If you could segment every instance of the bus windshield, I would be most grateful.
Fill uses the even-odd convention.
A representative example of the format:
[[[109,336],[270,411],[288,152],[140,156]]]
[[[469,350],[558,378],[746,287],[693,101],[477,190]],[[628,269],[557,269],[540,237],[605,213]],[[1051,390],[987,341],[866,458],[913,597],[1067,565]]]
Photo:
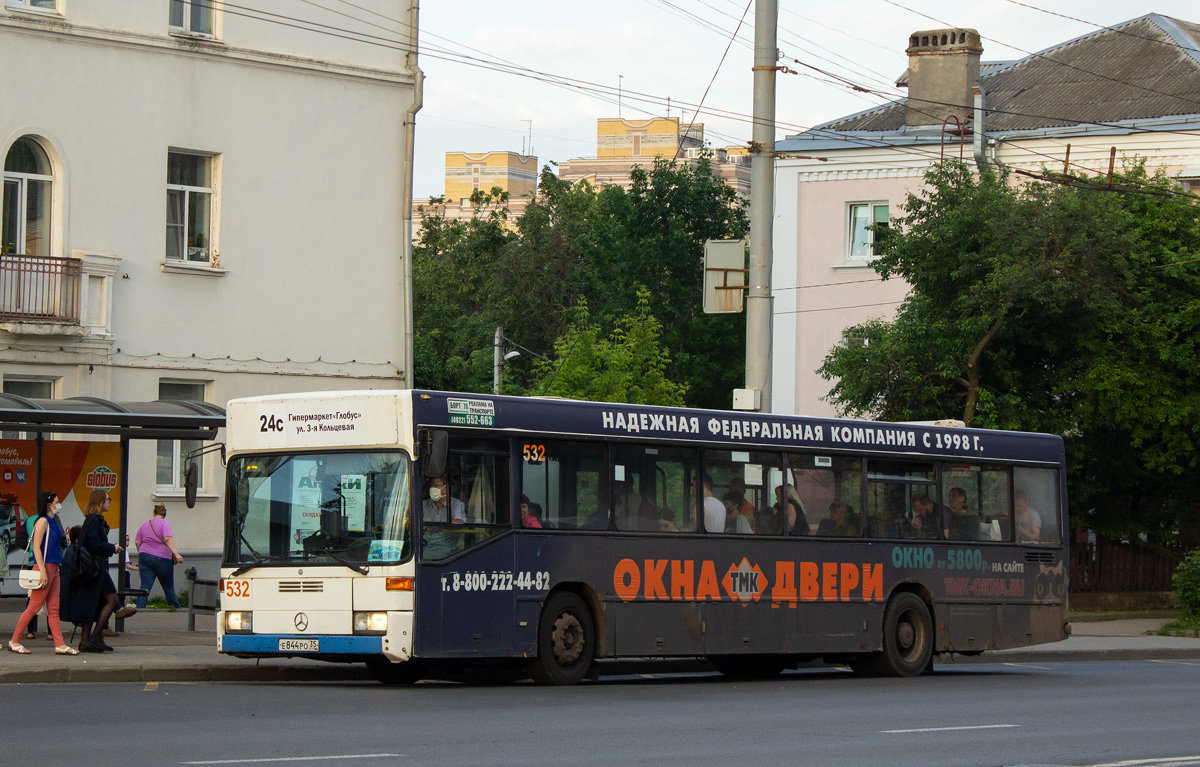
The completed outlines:
[[[405,560],[411,553],[410,506],[410,460],[402,452],[333,452],[304,454],[238,456],[229,462],[229,513],[225,557],[226,563],[257,564],[303,563],[382,564]]]

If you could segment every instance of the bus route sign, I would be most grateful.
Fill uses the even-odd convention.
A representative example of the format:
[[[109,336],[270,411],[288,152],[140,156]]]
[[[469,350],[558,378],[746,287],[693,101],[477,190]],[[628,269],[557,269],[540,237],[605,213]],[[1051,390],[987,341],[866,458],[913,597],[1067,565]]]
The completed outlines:
[[[480,426],[495,426],[495,415],[494,404],[491,400],[451,398],[447,399],[449,423],[455,425]]]

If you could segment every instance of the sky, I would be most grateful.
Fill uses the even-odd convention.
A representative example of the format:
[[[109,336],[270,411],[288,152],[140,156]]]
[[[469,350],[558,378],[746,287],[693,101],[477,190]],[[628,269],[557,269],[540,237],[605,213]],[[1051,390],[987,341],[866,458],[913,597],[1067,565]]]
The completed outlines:
[[[750,133],[754,1],[741,0],[522,0],[518,2],[425,0],[420,10],[421,66],[426,75],[423,109],[417,115],[413,194],[420,199],[444,191],[444,152],[532,151],[542,164],[595,155],[596,118],[622,116],[631,119],[667,114],[670,99],[670,115],[705,123],[707,139],[715,146],[746,144]],[[1112,0],[944,0],[824,0],[820,3],[780,0],[778,46],[783,55],[780,63],[799,73],[777,76],[777,137],[783,137],[834,118],[867,109],[903,93],[892,86],[908,65],[903,49],[913,31],[953,26],[976,28],[983,37],[983,61],[1009,60],[1150,12],[1200,22],[1200,5],[1193,0],[1155,0],[1150,6]],[[499,60],[520,66],[534,77],[491,71],[483,63]],[[580,87],[563,87],[545,81],[545,75],[574,79]],[[858,92],[853,85],[880,91],[883,95]]]

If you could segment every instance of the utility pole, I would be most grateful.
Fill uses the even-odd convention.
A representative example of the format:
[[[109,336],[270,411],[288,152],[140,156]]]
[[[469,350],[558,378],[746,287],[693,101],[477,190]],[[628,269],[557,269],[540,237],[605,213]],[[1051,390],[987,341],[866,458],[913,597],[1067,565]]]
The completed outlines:
[[[493,383],[494,393],[498,395],[501,394],[501,379],[503,360],[503,330],[501,326],[497,326],[495,331],[494,342],[494,372]]]
[[[753,407],[738,408],[771,412],[772,295],[771,290],[773,203],[773,161],[775,133],[775,81],[777,57],[777,0],[755,0],[755,37],[753,79],[753,124],[751,148],[752,177],[750,223],[749,287],[747,301],[746,389],[759,394],[753,396]]]

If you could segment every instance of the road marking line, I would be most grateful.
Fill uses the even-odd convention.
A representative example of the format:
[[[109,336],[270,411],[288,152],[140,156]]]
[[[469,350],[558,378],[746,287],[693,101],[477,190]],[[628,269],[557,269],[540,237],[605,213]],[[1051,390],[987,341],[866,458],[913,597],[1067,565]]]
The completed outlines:
[[[366,759],[373,758],[400,757],[404,755],[392,753],[379,753],[377,754],[359,754],[341,755],[284,757],[222,760],[190,761],[179,763],[186,765],[206,765],[237,764],[310,761],[325,760]]]
[[[1148,759],[1130,760],[1118,762],[1091,765],[1088,767],[1136,767],[1140,765],[1147,765],[1152,766],[1172,764],[1185,764],[1189,763],[1200,762],[1200,756],[1187,756],[1183,757]]]
[[[1024,668],[1028,668],[1044,670],[1054,670],[1050,667],[1039,666],[1028,664],[1007,662],[1002,665]]]
[[[145,686],[143,691],[156,691],[158,687],[159,683],[157,682],[148,682]]]
[[[947,731],[972,730],[985,729],[1012,728],[1021,726],[1016,724],[993,724],[991,725],[961,726],[929,728],[903,729],[881,731],[879,732],[887,734],[910,733],[917,733]]]
[[[1200,666],[1200,663],[1193,663],[1185,661],[1171,660],[1167,660],[1149,659],[1149,662],[1162,663],[1185,665],[1194,666]]]

